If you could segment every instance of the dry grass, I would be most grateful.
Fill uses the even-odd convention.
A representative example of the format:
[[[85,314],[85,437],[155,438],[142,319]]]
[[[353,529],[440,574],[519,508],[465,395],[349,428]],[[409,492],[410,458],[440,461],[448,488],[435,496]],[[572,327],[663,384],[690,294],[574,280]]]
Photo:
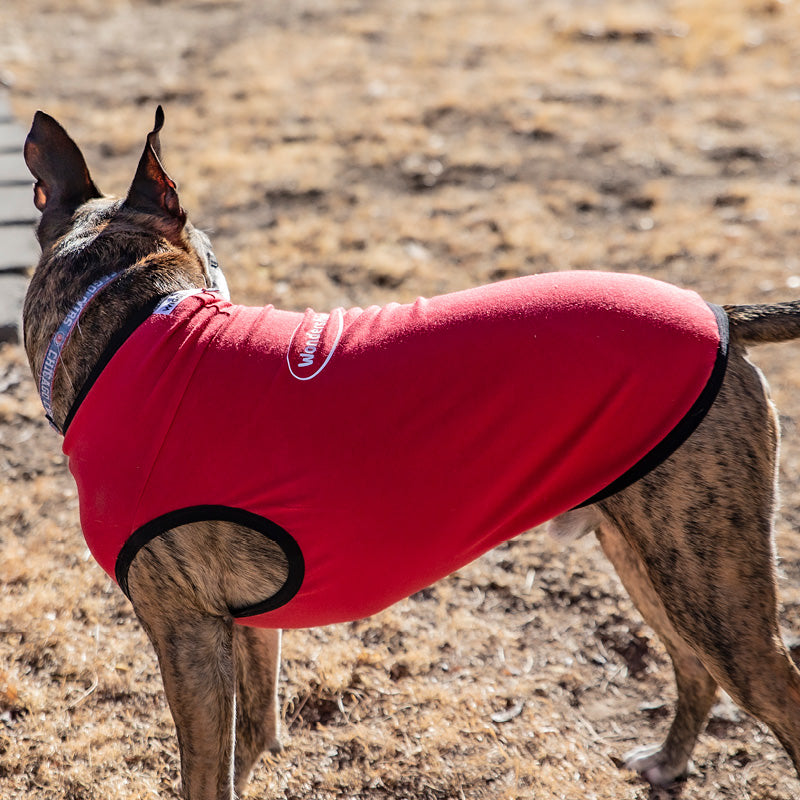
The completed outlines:
[[[427,0],[423,2],[183,0],[165,4],[140,0],[4,0],[0,14],[0,68],[16,80],[12,103],[24,119],[40,106],[59,117],[84,147],[98,183],[109,191],[125,192],[157,101],[166,103],[165,156],[194,220],[211,230],[236,297],[294,308],[403,300],[523,273],[577,267],[643,272],[698,289],[715,302],[781,299],[799,293],[800,262],[795,245],[800,219],[800,105],[795,66],[800,48],[800,7],[777,0],[633,1]],[[673,689],[667,659],[589,540],[564,553],[535,532],[498,550],[451,578],[369,621],[286,635],[282,696],[288,749],[259,767],[248,796],[329,799],[479,800],[483,798],[786,799],[799,795],[788,761],[767,732],[724,702],[716,708],[687,785],[654,792],[613,762],[628,747],[663,736]],[[6,347],[0,351],[0,772],[2,798],[144,798],[168,795],[177,774],[176,747],[153,656],[124,599],[88,558],[78,527],[75,493],[53,434],[43,424],[21,351]],[[800,630],[800,455],[797,346],[784,345],[755,353],[770,379],[788,431],[782,457],[784,497],[779,533],[784,624],[790,639]]]

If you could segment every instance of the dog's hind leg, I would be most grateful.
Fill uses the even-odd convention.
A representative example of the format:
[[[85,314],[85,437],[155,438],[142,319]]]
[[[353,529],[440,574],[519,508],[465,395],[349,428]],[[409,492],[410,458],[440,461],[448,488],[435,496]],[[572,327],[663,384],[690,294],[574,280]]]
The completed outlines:
[[[236,680],[236,741],[234,785],[237,793],[242,792],[257,758],[264,751],[278,752],[281,748],[279,736],[279,713],[276,688],[279,675],[281,631],[275,630],[242,627],[235,624],[233,632],[233,650]]]
[[[672,625],[639,557],[611,522],[600,521],[596,528],[597,537],[605,554],[609,558],[628,593],[645,620],[653,629],[664,644],[673,663],[678,695],[675,714],[665,741],[659,745],[640,746],[624,756],[625,766],[638,772],[653,785],[667,785],[686,772],[694,745],[715,698],[717,685],[695,654]]]
[[[800,676],[782,642],[778,624],[772,522],[774,512],[777,423],[758,371],[733,346],[727,372],[717,400],[698,429],[668,460],[632,486],[600,503],[603,512],[612,519],[640,562],[674,630],[698,656],[706,670],[736,702],[771,728],[800,771]]]
[[[800,677],[779,636],[769,528],[761,528],[761,545],[753,541],[750,546],[730,540],[739,532],[717,516],[718,510],[699,511],[697,535],[703,535],[706,547],[715,552],[705,567],[696,562],[666,530],[651,530],[642,559],[646,576],[663,604],[669,626],[656,621],[641,598],[636,599],[645,616],[662,637],[673,660],[679,692],[678,711],[667,741],[659,751],[634,753],[627,763],[653,782],[666,782],[672,773],[679,774],[676,750],[687,756],[712,700],[715,680],[740,706],[769,726],[792,758],[796,768],[800,767]],[[634,597],[642,593],[642,582],[637,588],[623,568],[619,572]],[[606,532],[603,544],[618,568],[620,561]],[[705,677],[703,666],[714,679]],[[711,535],[699,534],[704,527]],[[741,508],[742,520],[748,513]],[[702,666],[692,657],[695,652]],[[742,503],[752,502],[752,496]]]

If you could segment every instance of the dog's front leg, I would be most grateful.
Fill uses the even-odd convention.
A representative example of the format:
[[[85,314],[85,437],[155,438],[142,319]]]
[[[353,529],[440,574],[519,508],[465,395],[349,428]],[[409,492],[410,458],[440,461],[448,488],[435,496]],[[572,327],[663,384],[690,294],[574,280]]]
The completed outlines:
[[[222,521],[203,521],[179,526],[156,537],[141,548],[130,564],[127,586],[134,609],[156,648],[166,693],[179,736],[184,797],[188,800],[231,800],[235,790],[241,792],[256,759],[264,749],[278,750],[279,719],[276,690],[280,653],[280,631],[235,626],[228,609],[249,606],[275,594],[287,580],[288,568],[281,550],[260,532]]]
[[[237,794],[243,791],[255,762],[263,751],[278,752],[282,749],[279,736],[279,712],[276,689],[280,664],[281,630],[275,630],[243,627],[235,624],[233,632],[234,663],[236,676],[236,737],[234,782]]]
[[[166,696],[176,726],[181,760],[182,797],[186,800],[232,800],[235,739],[235,680],[232,619],[220,609],[204,604],[192,588],[193,581],[172,562],[181,551],[172,541],[163,537],[144,548],[130,568],[128,589],[134,610],[154,646],[157,655]]]
[[[166,611],[148,602],[140,604],[132,594],[135,610],[156,650],[166,696],[176,727],[180,751],[182,788],[181,793],[185,800],[232,800],[235,739],[235,682],[233,660],[233,625],[231,620],[168,606]]]

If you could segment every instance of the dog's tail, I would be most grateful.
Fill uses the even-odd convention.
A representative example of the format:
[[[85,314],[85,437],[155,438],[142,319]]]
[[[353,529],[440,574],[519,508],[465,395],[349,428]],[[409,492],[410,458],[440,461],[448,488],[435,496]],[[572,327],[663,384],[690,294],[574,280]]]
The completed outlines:
[[[800,300],[780,303],[757,305],[725,305],[723,308],[729,319],[731,339],[745,344],[760,344],[780,342],[800,338]]]

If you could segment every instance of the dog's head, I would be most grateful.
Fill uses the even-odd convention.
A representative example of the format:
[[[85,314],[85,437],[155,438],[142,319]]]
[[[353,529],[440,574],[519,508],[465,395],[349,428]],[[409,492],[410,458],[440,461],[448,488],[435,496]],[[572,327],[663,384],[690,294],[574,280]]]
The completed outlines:
[[[42,214],[36,234],[42,249],[41,269],[55,260],[86,263],[89,254],[84,251],[102,241],[102,245],[92,260],[95,267],[103,257],[110,272],[120,269],[120,261],[127,262],[131,258],[124,258],[113,264],[108,251],[123,247],[145,258],[155,253],[176,249],[186,254],[179,266],[193,285],[215,288],[227,296],[227,287],[207,236],[189,223],[179,200],[175,184],[162,167],[159,134],[164,122],[164,114],[160,105],[156,112],[154,128],[147,136],[145,145],[135,176],[125,199],[104,196],[93,182],[80,149],[56,120],[41,111],[36,113],[24,147],[25,160],[36,181],[34,189],[34,203]]]

